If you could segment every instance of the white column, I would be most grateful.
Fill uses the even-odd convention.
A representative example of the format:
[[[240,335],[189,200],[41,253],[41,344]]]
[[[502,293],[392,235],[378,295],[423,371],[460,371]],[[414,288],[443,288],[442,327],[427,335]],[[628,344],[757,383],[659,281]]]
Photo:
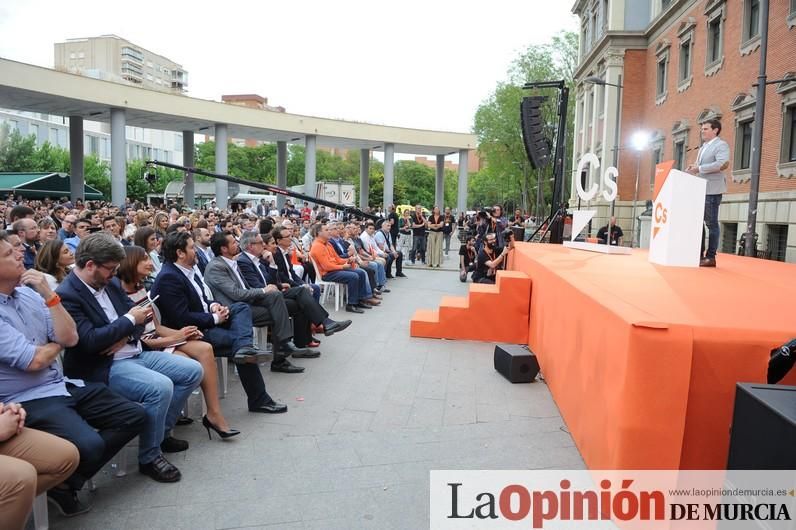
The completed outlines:
[[[304,194],[314,197],[317,197],[316,192],[316,135],[307,135],[305,139],[305,171]]]
[[[458,190],[457,213],[465,212],[467,208],[468,190],[468,158],[469,150],[465,149],[461,149],[459,152],[459,165],[458,186]]]
[[[228,174],[228,151],[227,144],[228,140],[226,124],[215,124],[215,172],[219,174]],[[228,197],[229,191],[228,182],[220,179],[215,179],[216,203],[218,208],[223,209],[228,208]]]
[[[284,141],[277,141],[277,161],[276,184],[278,187],[287,188],[287,143]],[[280,211],[284,206],[286,196],[279,194],[277,196],[277,206]]]
[[[111,123],[111,192],[113,204],[120,207],[124,204],[126,196],[126,117],[124,109],[112,108],[110,113]]]
[[[436,157],[435,189],[435,205],[439,207],[441,211],[444,211],[444,169],[445,155],[438,154]]]
[[[69,116],[70,152],[70,200],[74,204],[77,199],[85,200],[84,193],[85,188],[84,167],[84,153],[83,118],[79,116]]]
[[[394,200],[394,156],[395,148],[393,143],[386,143],[384,149],[384,180],[383,203],[383,208],[384,212],[388,212],[389,206],[393,204]]]
[[[190,167],[194,167],[194,131],[187,130],[182,132],[183,136],[183,166]],[[184,184],[183,201],[186,206],[190,208],[195,208],[195,193],[194,174],[191,172],[184,172]]]
[[[359,207],[363,210],[368,207],[369,199],[369,180],[370,158],[370,149],[360,149],[360,194]],[[342,198],[337,199],[342,201]]]

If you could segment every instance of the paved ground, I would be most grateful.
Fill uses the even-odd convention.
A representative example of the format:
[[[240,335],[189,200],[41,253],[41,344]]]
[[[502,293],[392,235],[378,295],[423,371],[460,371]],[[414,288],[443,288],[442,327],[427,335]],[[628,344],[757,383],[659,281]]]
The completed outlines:
[[[361,315],[351,315],[355,323],[342,334],[323,340],[321,359],[295,361],[308,369],[300,375],[265,373],[269,393],[290,406],[287,415],[258,415],[246,412],[242,391],[236,377],[231,377],[230,392],[222,404],[231,425],[244,433],[228,442],[209,441],[200,425],[177,428],[176,436],[190,440],[190,451],[168,457],[182,470],[183,480],[176,484],[158,484],[132,470],[126,477],[97,476],[97,491],[83,495],[94,504],[91,513],[67,521],[51,512],[51,527],[59,529],[167,529],[276,528],[284,529],[391,528],[419,529],[428,527],[429,471],[433,469],[495,469],[584,468],[545,383],[512,385],[495,372],[492,365],[493,344],[413,339],[408,334],[410,316],[417,307],[435,307],[443,295],[465,293],[467,288],[451,270],[407,270],[411,278],[394,280],[382,306]]]

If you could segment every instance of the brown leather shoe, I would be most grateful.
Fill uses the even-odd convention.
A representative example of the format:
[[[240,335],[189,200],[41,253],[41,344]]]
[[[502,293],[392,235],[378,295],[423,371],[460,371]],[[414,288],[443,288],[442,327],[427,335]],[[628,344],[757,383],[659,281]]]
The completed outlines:
[[[700,267],[711,267],[715,268],[716,266],[716,262],[715,258],[702,258],[700,261]]]
[[[370,305],[377,306],[381,304],[381,301],[375,298],[372,298],[363,300],[362,301]]]

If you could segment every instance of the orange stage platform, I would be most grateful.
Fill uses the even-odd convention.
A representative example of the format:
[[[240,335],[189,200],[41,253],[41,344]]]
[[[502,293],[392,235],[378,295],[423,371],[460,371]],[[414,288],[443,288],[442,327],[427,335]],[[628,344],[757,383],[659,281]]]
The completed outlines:
[[[517,243],[510,268],[523,272],[531,278],[532,290],[528,338],[558,407],[589,469],[722,469],[726,464],[736,381],[765,382],[770,350],[796,335],[796,265],[718,254],[718,268],[687,269],[656,266],[648,262],[644,250],[628,255],[606,255],[548,245]],[[782,384],[796,384],[796,373],[791,373]]]

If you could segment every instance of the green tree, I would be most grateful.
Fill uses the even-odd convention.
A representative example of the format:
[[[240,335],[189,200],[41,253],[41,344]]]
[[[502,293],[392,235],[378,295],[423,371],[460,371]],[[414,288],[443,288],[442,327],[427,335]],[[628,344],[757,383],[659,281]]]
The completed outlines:
[[[531,93],[521,87],[528,82],[539,81],[564,80],[572,90],[573,76],[577,63],[578,34],[570,32],[562,32],[555,36],[550,43],[529,46],[512,64],[508,72],[507,80],[499,82],[495,90],[478,108],[475,115],[473,129],[479,140],[479,151],[485,159],[485,166],[478,174],[471,177],[468,192],[470,204],[474,205],[515,203],[526,210],[535,210],[537,182],[541,182],[544,193],[544,204],[550,203],[552,191],[547,184],[552,173],[552,164],[546,169],[532,169],[526,155],[521,133],[519,110],[522,97]],[[549,100],[542,110],[548,138],[554,138],[557,126],[557,109],[558,91],[553,89],[532,91],[534,95],[547,95]],[[565,163],[571,159],[574,118],[574,93],[571,92],[567,118],[567,130]],[[564,168],[564,193],[566,198],[570,187],[565,183],[570,173]]]
[[[10,131],[8,124],[3,124],[0,128],[0,171],[7,172],[25,172],[36,171],[35,155],[36,151],[36,142],[33,136],[23,137],[18,130]]]

